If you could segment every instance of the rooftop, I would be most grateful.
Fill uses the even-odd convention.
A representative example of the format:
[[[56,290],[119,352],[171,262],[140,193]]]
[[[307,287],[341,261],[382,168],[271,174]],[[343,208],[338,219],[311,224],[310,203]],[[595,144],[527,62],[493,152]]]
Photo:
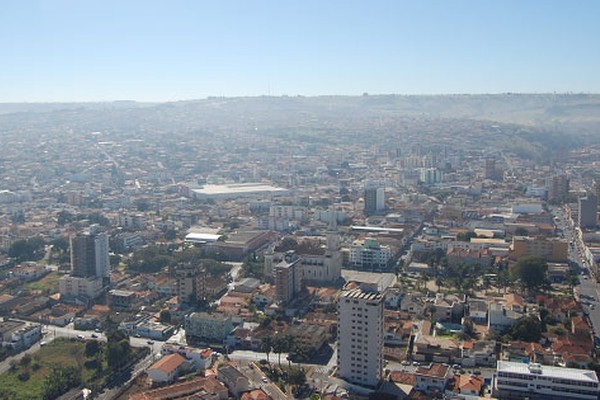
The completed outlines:
[[[504,361],[497,361],[497,373],[502,372],[506,372],[524,374],[533,374],[553,378],[569,379],[574,380],[598,383],[599,382],[595,372],[591,370],[568,368],[549,366],[537,364],[528,364],[516,362]]]

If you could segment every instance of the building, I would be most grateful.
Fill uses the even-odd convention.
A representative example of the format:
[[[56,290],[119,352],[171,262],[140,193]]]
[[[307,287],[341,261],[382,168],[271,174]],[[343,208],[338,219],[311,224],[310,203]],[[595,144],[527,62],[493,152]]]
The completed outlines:
[[[366,239],[364,240],[355,240],[350,249],[349,261],[352,268],[365,271],[383,271],[388,269],[388,264],[392,256],[391,246],[381,245],[374,239]]]
[[[234,183],[236,184],[215,185],[211,184],[207,184],[199,188],[192,188],[189,192],[192,197],[199,200],[213,199],[218,200],[265,197],[280,196],[284,196],[289,194],[289,190],[280,187],[276,187],[265,183]]]
[[[186,339],[190,342],[221,343],[232,331],[234,327],[233,324],[232,317],[228,315],[215,313],[213,314],[209,314],[205,312],[194,312],[185,318],[185,325]]]
[[[205,284],[206,274],[203,268],[199,266],[187,264],[181,264],[176,267],[175,272],[177,280],[177,295],[179,304],[193,304],[206,298],[205,290]]]
[[[496,168],[496,163],[494,158],[487,158],[484,160],[483,177],[484,179],[488,179],[492,180],[496,179],[497,175]]]
[[[338,376],[351,383],[373,388],[377,387],[382,379],[383,363],[383,334],[384,296],[379,293],[365,292],[359,289],[343,292],[338,302],[338,349],[337,356]]]
[[[248,378],[244,375],[237,369],[230,365],[225,365],[218,368],[217,372],[217,376],[220,381],[223,382],[235,398],[239,398],[241,393],[250,389],[250,384]]]
[[[385,210],[385,193],[384,188],[380,186],[377,182],[373,181],[365,181],[364,198],[364,215],[370,215]]]
[[[132,291],[114,289],[109,291],[109,300],[110,308],[114,310],[124,310],[132,308],[137,298],[136,293]]]
[[[326,248],[321,254],[299,254],[301,261],[301,271],[302,281],[307,284],[314,285],[334,285],[340,280],[343,261],[343,256],[341,252],[341,241],[339,233],[337,229],[337,219],[335,210],[331,210],[332,214],[326,234]]]
[[[147,369],[147,375],[152,382],[160,384],[173,382],[180,372],[186,359],[178,353],[170,354],[163,357]]]
[[[31,346],[42,338],[42,325],[38,324],[30,324],[26,322],[11,320],[0,321],[0,346],[2,347],[9,348],[17,352],[21,351]]]
[[[559,175],[556,175],[548,179],[547,185],[548,193],[548,200],[550,203],[557,204],[565,202],[567,200],[569,192],[569,186],[570,182],[567,176],[563,174]]]
[[[513,236],[512,242],[509,249],[509,258],[512,260],[517,260],[524,257],[538,257],[550,262],[567,262],[568,258],[568,243],[566,240],[558,238],[535,237],[523,236]]]
[[[449,365],[445,364],[433,364],[433,363],[427,366],[419,366],[415,372],[415,383],[414,388],[417,390],[429,395],[434,394],[443,394],[450,381],[453,377],[452,371]]]
[[[287,252],[284,257],[284,260],[277,264],[274,269],[274,277],[276,290],[275,295],[276,302],[282,304],[286,304],[292,301],[297,293],[302,289],[301,270],[300,272],[301,263],[301,259],[296,256],[293,252]]]
[[[58,280],[59,293],[63,296],[69,298],[84,298],[90,300],[94,299],[100,296],[104,288],[104,282],[101,278],[89,277],[63,276]]]
[[[550,366],[545,366],[535,363],[530,364],[506,361],[497,361],[497,369],[492,380],[493,396],[504,399],[530,399],[567,400],[571,399],[596,400],[600,392],[599,380],[595,372],[591,370],[566,368]]]
[[[107,285],[109,277],[109,244],[108,235],[104,232],[99,231],[98,225],[92,225],[88,230],[70,237],[71,259],[71,275],[75,277],[86,278],[101,278]]]
[[[164,400],[187,399],[194,398],[204,400],[226,400],[228,397],[228,389],[216,378],[212,376],[210,377],[202,377],[184,381],[160,388],[142,391],[132,394],[127,398],[130,400]]]
[[[580,197],[578,201],[579,207],[579,218],[578,223],[580,228],[594,228],[597,224],[598,199],[594,194],[588,193],[586,197]]]

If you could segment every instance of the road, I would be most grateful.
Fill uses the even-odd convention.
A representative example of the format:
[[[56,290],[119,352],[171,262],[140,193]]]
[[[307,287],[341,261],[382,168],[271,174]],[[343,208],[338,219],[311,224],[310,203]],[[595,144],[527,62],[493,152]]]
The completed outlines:
[[[600,293],[599,286],[587,262],[583,256],[585,246],[581,241],[576,231],[576,228],[572,220],[566,218],[563,208],[556,207],[551,209],[555,217],[554,220],[557,227],[562,233],[562,236],[569,242],[568,255],[571,264],[576,264],[581,272],[579,278],[580,282],[575,291],[579,294],[579,299],[583,307],[584,311],[588,316],[594,336],[600,327],[600,304],[598,301],[600,298]]]

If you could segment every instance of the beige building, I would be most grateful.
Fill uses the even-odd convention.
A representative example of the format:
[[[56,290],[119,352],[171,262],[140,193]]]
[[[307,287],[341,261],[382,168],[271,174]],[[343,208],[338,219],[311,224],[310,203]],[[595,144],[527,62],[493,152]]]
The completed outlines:
[[[550,262],[566,262],[568,259],[568,243],[565,239],[540,237],[514,236],[509,251],[509,258],[512,260],[517,260],[523,257],[528,257],[532,256],[542,258]]]
[[[103,287],[103,280],[100,278],[89,278],[70,276],[64,276],[59,279],[58,283],[60,296],[69,297],[84,297],[88,299],[95,299],[102,293]]]
[[[338,351],[337,356],[338,376],[352,383],[368,387],[377,387],[382,378],[383,364],[383,330],[384,298],[382,294],[366,292],[359,289],[343,292],[338,302]]]

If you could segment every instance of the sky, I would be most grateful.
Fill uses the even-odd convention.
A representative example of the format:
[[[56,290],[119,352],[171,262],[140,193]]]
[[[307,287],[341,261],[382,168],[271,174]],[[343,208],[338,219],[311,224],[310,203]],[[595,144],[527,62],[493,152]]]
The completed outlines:
[[[390,0],[386,1],[318,0],[216,0],[210,1],[148,0],[5,0],[0,3],[0,102],[57,102],[126,100],[149,101],[172,101],[204,98],[209,96],[320,95],[399,94],[600,92],[600,0],[504,0]]]

